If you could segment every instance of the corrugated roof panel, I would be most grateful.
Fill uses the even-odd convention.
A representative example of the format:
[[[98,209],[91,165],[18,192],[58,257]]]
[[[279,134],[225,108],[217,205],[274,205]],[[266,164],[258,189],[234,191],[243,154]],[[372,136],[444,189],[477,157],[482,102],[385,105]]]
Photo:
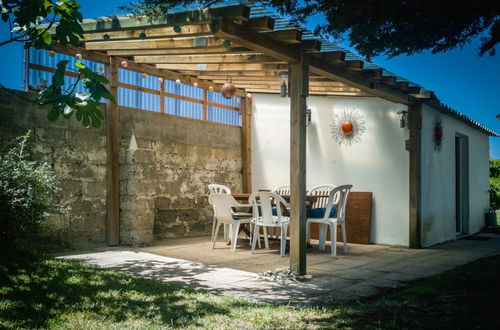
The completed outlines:
[[[154,94],[129,89],[125,88],[118,88],[118,104],[121,106],[129,107],[157,112],[160,112],[159,106],[159,96]]]
[[[165,113],[178,116],[197,119],[203,119],[203,105],[199,103],[195,103],[174,98],[165,97]]]

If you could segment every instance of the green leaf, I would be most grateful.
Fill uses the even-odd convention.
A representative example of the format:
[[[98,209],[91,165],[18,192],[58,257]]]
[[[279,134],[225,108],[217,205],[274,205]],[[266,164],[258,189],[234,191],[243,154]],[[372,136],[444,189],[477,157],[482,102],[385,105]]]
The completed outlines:
[[[47,31],[45,31],[41,36],[41,37],[46,45],[51,45],[52,43],[52,38],[51,34]]]
[[[79,61],[76,62],[76,67],[80,69],[84,69],[85,67],[86,66],[82,63],[83,62],[79,60]]]
[[[57,109],[58,108],[53,107],[49,112],[47,116],[48,120],[52,122],[58,121],[60,113]]]

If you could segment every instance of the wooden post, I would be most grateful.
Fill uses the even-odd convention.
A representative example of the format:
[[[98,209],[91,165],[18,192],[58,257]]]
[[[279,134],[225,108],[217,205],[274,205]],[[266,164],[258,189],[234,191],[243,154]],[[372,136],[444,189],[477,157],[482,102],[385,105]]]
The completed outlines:
[[[120,241],[119,222],[119,197],[120,193],[119,184],[119,121],[118,98],[117,86],[118,78],[118,62],[111,56],[108,64],[106,64],[106,72],[109,83],[108,87],[112,95],[116,98],[117,104],[108,101],[106,105],[107,109],[106,123],[107,139],[107,200],[106,204],[107,212],[107,244],[111,246],[115,245],[119,245]]]
[[[160,84],[160,95],[159,93],[160,100],[159,104],[160,106],[159,112],[161,113],[165,113],[165,98],[164,91],[165,93],[164,87],[165,89],[165,83],[163,79]]]
[[[293,63],[289,64],[289,74],[290,116],[291,120],[290,139],[290,173],[291,195],[291,212],[290,235],[290,268],[293,273],[297,275],[301,275],[306,274],[306,183],[306,98],[308,95],[308,85],[309,75],[308,58],[306,54],[302,52],[301,59],[298,63]]]
[[[208,103],[207,105],[208,99],[208,93],[207,89],[203,89],[203,104],[202,102],[203,110],[203,115],[202,119],[205,121],[208,120]]]
[[[242,179],[243,191],[246,193],[252,193],[251,161],[251,126],[252,104],[252,98],[246,97],[241,100],[240,105],[240,112],[242,119],[242,134],[241,138],[242,144]]]
[[[421,248],[421,125],[422,121],[421,114],[421,104],[420,102],[415,105],[408,106],[409,124],[410,133],[409,138],[409,182],[410,190],[409,194],[410,198],[409,204],[410,208],[409,217],[410,222],[409,231],[409,244],[410,248]]]

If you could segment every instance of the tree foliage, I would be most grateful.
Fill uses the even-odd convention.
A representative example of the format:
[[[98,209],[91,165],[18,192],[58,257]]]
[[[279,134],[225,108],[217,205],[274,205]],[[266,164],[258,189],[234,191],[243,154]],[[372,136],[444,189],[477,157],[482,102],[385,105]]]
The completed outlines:
[[[490,158],[489,162],[490,174],[489,182],[490,186],[489,193],[490,191],[490,205],[496,209],[500,209],[500,159],[496,159]]]
[[[280,13],[299,23],[303,22],[310,18],[315,19],[320,12],[326,20],[318,24],[314,31],[327,37],[332,36],[338,40],[347,35],[352,46],[362,55],[368,58],[382,54],[392,57],[403,54],[410,55],[429,49],[434,53],[443,52],[457,47],[461,47],[476,37],[481,36],[480,55],[486,54],[495,55],[495,47],[500,41],[500,1],[482,0],[465,2],[426,0],[321,0],[302,1],[298,0],[252,1],[252,2],[273,7]],[[137,12],[142,12],[148,15],[159,15],[174,7],[194,4],[198,3],[205,6],[209,6],[219,1],[209,0],[140,0],[127,9]]]
[[[0,42],[0,46],[14,42],[24,42],[26,47],[49,48],[53,41],[53,37],[49,31],[55,26],[55,36],[58,42],[64,46],[70,44],[77,47],[84,38],[84,32],[80,24],[83,18],[79,11],[80,5],[77,1],[69,0],[54,1],[50,0],[2,0],[0,4],[0,10],[2,21],[9,26],[10,33],[7,39]],[[76,112],[76,118],[86,127],[100,127],[104,116],[98,106],[102,98],[115,102],[113,95],[103,86],[109,81],[103,76],[93,72],[79,60],[74,70],[78,76],[75,82],[67,89],[63,88],[68,61],[62,61],[58,63],[56,71],[52,79],[52,84],[42,90],[35,102],[40,105],[47,105],[51,108],[48,113],[48,119],[53,122],[61,117],[68,119]],[[81,81],[89,93],[75,93],[75,89]]]

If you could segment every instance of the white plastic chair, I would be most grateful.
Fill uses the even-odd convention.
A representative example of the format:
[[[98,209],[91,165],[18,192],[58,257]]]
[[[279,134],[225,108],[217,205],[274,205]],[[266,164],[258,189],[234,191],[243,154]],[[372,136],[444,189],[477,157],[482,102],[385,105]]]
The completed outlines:
[[[330,193],[336,186],[332,184],[325,184],[316,186],[306,194],[315,196],[319,195],[320,196],[325,196],[323,197],[318,197],[311,207],[312,208],[326,208],[327,203],[328,201],[328,197]]]
[[[229,187],[223,185],[217,184],[209,184],[208,187],[210,194],[220,193],[224,193],[230,195],[231,191]],[[214,214],[212,228],[212,236],[211,240],[213,241],[214,239],[216,223],[216,212],[214,207]],[[227,240],[228,238],[228,231],[225,225],[224,228],[224,239]]]
[[[252,205],[242,204],[238,203],[232,196],[224,193],[215,193],[210,195],[209,196],[209,202],[214,208],[216,216],[216,224],[215,235],[213,239],[213,248],[215,248],[215,244],[217,240],[218,233],[221,225],[231,225],[231,230],[230,234],[231,238],[231,251],[235,252],[240,225],[243,223],[250,223],[252,219],[252,216],[246,217],[241,217],[237,216],[237,213],[233,213],[232,208],[249,207]]]
[[[271,192],[255,192],[249,198],[249,202],[253,207],[253,213],[254,217],[251,222],[254,227],[252,234],[252,253],[254,252],[257,241],[260,243],[260,227],[264,228],[265,249],[269,249],[267,234],[267,229],[268,227],[281,229],[281,234],[280,257],[285,255],[287,229],[291,219],[288,217],[282,216],[282,207],[287,208],[289,207],[288,203],[279,195]],[[274,205],[277,211],[277,215],[272,215],[272,209]]]
[[[319,223],[319,250],[325,250],[326,232],[326,227],[330,226],[331,246],[331,255],[336,257],[337,225],[341,225],[342,230],[343,246],[344,253],[347,254],[347,242],[346,238],[345,215],[346,205],[349,193],[353,185],[341,185],[330,191],[328,198],[323,218],[307,218],[307,239],[310,240],[310,223]],[[330,215],[332,209],[336,204],[336,209],[335,213],[331,218]]]
[[[272,190],[271,192],[280,195],[285,195],[290,196],[290,192],[291,190],[290,185],[282,185]],[[276,239],[279,237],[280,233],[280,229],[278,228],[277,227],[275,237]],[[273,235],[271,232],[271,237],[272,239]]]

